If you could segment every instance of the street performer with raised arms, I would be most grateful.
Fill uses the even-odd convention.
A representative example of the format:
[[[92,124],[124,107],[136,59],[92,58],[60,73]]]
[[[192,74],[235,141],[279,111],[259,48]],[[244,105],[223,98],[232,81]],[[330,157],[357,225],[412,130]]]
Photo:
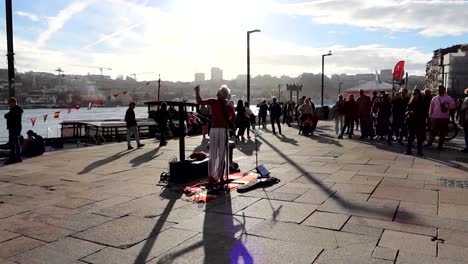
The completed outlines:
[[[229,103],[230,91],[227,86],[223,85],[219,89],[217,93],[217,99],[209,99],[203,100],[200,95],[200,86],[195,86],[196,100],[199,105],[208,105],[211,107],[212,111],[211,129],[209,133],[209,159],[208,180],[208,184],[212,185],[225,182],[228,178],[229,157],[228,156],[228,134],[229,124],[235,120],[235,114],[233,106]]]

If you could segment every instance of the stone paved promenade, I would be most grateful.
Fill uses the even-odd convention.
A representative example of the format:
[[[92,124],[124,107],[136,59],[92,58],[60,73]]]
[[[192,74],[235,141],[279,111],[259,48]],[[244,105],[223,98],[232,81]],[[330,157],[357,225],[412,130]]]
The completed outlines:
[[[143,149],[127,151],[125,143],[76,149],[52,153],[14,165],[0,168],[0,263],[42,263],[46,264],[113,263],[319,263],[468,263],[468,181],[468,156],[450,149],[440,153],[429,149],[424,158],[403,155],[403,147],[397,144],[390,148],[381,143],[346,139],[338,141],[331,129],[332,122],[320,122],[316,136],[310,138],[298,136],[296,129],[284,128],[284,137],[274,136],[270,133],[263,133],[260,140],[260,160],[281,182],[273,187],[252,191],[241,195],[234,191],[206,204],[196,204],[175,192],[157,185],[160,173],[167,170],[168,159],[178,155],[178,141],[170,141],[168,146],[160,148],[151,139]],[[255,167],[254,143],[239,144],[233,157],[245,172]],[[204,150],[200,143],[202,137],[187,138],[187,156],[193,149]]]

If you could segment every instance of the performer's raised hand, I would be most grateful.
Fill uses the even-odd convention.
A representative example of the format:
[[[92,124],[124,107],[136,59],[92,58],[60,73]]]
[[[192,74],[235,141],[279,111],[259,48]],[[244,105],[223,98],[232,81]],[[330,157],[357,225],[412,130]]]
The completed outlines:
[[[199,93],[200,91],[200,87],[198,84],[197,87],[196,85],[194,89],[196,93]]]

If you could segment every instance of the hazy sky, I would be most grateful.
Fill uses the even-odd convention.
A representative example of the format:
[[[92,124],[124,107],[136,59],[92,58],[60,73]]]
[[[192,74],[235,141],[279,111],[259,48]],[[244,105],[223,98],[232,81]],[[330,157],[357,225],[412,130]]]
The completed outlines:
[[[334,56],[326,57],[325,72],[328,76],[333,73],[367,73],[386,68],[392,68],[398,60],[405,60],[409,74],[424,74],[425,63],[431,59],[432,51],[439,48],[468,42],[468,1],[456,1],[322,0],[311,1],[259,0],[87,0],[13,0],[16,67],[21,72],[30,70],[51,72],[59,66],[67,73],[99,73],[98,69],[77,67],[73,65],[103,66],[114,69],[105,73],[113,76],[144,72],[160,73],[163,80],[193,81],[195,72],[204,72],[209,79],[211,66],[221,67],[227,80],[246,73],[246,30],[261,29],[261,33],[251,34],[251,75],[264,74],[297,76],[304,72],[321,73],[321,55],[331,50]],[[1,52],[6,55],[5,17],[4,1],[1,1]],[[155,79],[151,74],[139,74],[138,79]],[[4,59],[1,66],[7,67]]]

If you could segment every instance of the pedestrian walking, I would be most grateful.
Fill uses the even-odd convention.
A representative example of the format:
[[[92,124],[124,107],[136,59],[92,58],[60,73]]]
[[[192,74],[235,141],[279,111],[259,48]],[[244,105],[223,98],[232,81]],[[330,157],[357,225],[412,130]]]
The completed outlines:
[[[454,102],[452,98],[446,94],[446,88],[442,85],[438,87],[438,95],[432,98],[429,111],[429,114],[431,122],[431,130],[430,137],[425,147],[430,147],[434,141],[436,136],[439,136],[439,140],[437,150],[442,150],[446,135],[448,131],[448,126],[450,115],[450,109],[454,109],[456,107]]]
[[[9,135],[9,147],[10,151],[8,160],[4,163],[7,165],[22,162],[21,153],[21,148],[19,140],[22,128],[22,118],[23,110],[17,103],[16,98],[12,97],[8,101],[9,107],[10,107],[9,111],[3,116],[6,120],[7,124],[7,128]]]
[[[235,109],[236,113],[236,125],[238,129],[238,132],[236,136],[236,140],[238,141],[240,140],[245,141],[244,135],[247,127],[247,124],[246,111],[243,100],[238,100],[238,103]]]
[[[463,101],[460,107],[459,115],[458,117],[459,125],[464,128],[464,132],[465,148],[461,151],[468,154],[468,95]],[[468,88],[466,89],[465,90],[465,94],[468,94]]]
[[[344,126],[345,113],[344,108],[345,101],[344,100],[343,95],[339,95],[338,98],[337,102],[335,104],[332,108],[332,116],[335,122],[335,131],[337,135],[340,133],[340,129]]]
[[[405,116],[405,122],[408,128],[409,135],[406,154],[411,156],[412,152],[412,147],[414,139],[416,138],[417,144],[417,152],[419,156],[423,156],[423,150],[422,150],[425,132],[426,122],[426,116],[424,103],[421,91],[417,88],[415,88],[409,101],[407,106],[407,110]]]
[[[345,119],[344,126],[342,127],[340,135],[339,134],[338,139],[342,139],[344,134],[347,128],[348,129],[349,127],[349,138],[352,138],[354,127],[354,123],[355,121],[358,117],[358,111],[359,107],[352,94],[350,94],[347,101],[346,101],[344,105]]]
[[[134,149],[131,145],[131,140],[132,134],[135,138],[137,143],[137,148],[140,148],[144,146],[144,144],[141,144],[140,141],[139,133],[136,119],[134,109],[136,107],[136,103],[132,101],[129,105],[129,107],[126,112],[125,119],[127,130],[127,140],[128,150]]]
[[[169,119],[169,113],[167,109],[167,105],[164,101],[162,104],[161,102],[161,107],[158,114],[158,121],[157,121],[159,129],[160,129],[160,146],[164,146],[167,145],[166,135],[167,131],[167,123]]]

